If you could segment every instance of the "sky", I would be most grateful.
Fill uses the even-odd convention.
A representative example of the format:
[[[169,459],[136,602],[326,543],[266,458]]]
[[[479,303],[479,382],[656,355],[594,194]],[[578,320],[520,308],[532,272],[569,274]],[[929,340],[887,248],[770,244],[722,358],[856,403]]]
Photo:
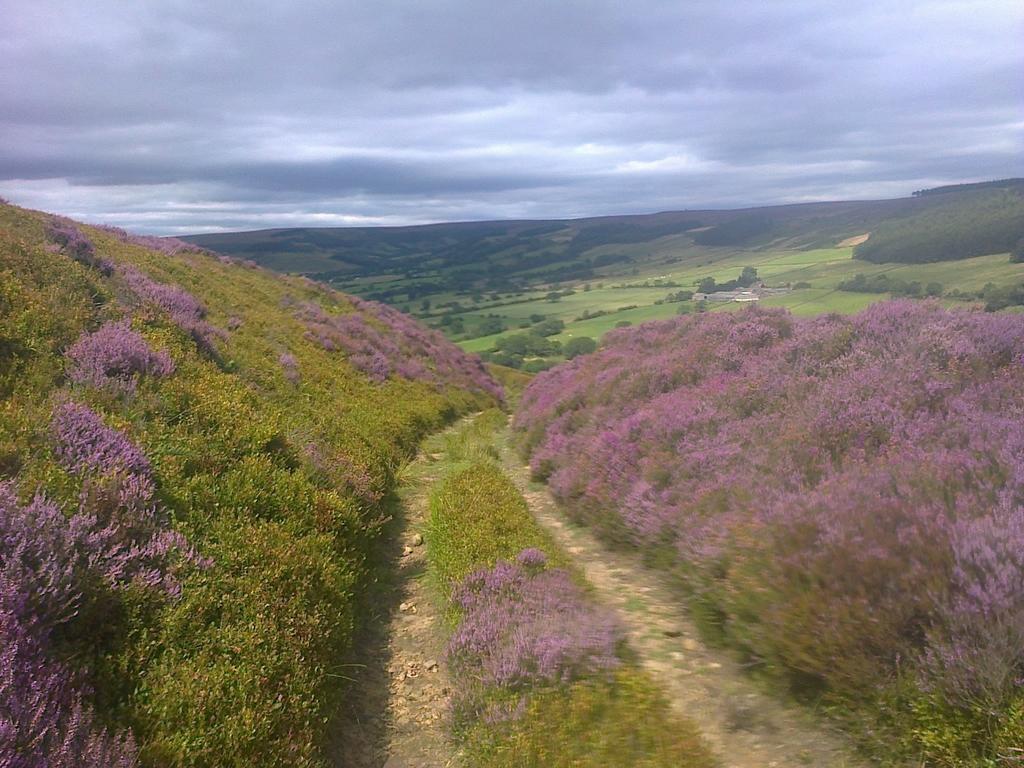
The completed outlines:
[[[928,186],[1024,175],[1024,4],[1018,0],[670,0],[288,0],[0,0],[0,195],[15,203],[147,233],[174,234],[287,226],[385,225],[504,218],[553,218],[835,199],[897,197]]]

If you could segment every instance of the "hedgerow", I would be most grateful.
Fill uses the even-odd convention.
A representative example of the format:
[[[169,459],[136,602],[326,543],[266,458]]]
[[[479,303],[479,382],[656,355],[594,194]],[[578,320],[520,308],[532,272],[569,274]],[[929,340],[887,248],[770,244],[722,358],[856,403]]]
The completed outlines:
[[[850,317],[795,318],[782,311],[753,310],[682,318],[612,332],[601,351],[540,375],[524,394],[516,422],[533,469],[576,517],[641,548],[676,574],[708,636],[733,645],[754,665],[808,694],[822,696],[863,722],[873,709],[879,720],[865,724],[865,733],[877,735],[881,726],[903,747],[907,753],[947,767],[1010,759],[1024,739],[1021,722],[1024,632],[1024,320],[1020,316],[948,311],[929,303],[887,302]]]
[[[0,763],[21,765],[320,766],[325,724],[346,690],[335,666],[344,664],[355,621],[355,595],[370,576],[372,543],[386,518],[380,501],[422,436],[463,412],[492,405],[501,392],[478,363],[417,330],[415,325],[304,280],[290,279],[177,242],[133,236],[3,205],[0,215],[0,648]],[[308,329],[289,308],[297,304],[319,304],[330,312],[387,324],[403,357],[387,362],[396,375],[368,377],[349,353],[328,351],[306,337]],[[444,355],[438,368],[427,359],[413,378],[400,375],[406,349],[422,348]]]
[[[452,628],[446,656],[458,690],[453,701],[453,725],[467,764],[477,766],[709,766],[713,762],[692,726],[672,716],[662,695],[622,653],[623,632],[613,614],[593,602],[579,576],[567,568],[567,558],[534,520],[521,493],[489,455],[495,452],[495,431],[505,425],[503,415],[492,412],[457,431],[446,442],[450,471],[431,492],[428,543],[429,566],[448,605]]]

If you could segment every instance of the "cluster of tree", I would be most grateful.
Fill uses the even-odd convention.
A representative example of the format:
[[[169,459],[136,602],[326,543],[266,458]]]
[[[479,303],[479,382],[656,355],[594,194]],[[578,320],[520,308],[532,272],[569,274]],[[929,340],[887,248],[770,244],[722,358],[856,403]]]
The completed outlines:
[[[1024,179],[1016,178],[1011,178],[982,182],[948,185],[932,188],[914,191],[911,196],[918,197],[923,197],[958,192],[973,191],[996,188],[1024,188]]]
[[[622,263],[628,263],[634,260],[633,256],[611,253],[605,253],[594,257],[591,262],[593,267],[599,267]]]
[[[713,277],[706,277],[700,280],[697,287],[699,292],[706,293],[712,293],[720,291],[730,291],[748,287],[756,282],[758,278],[758,274],[756,268],[747,266],[743,268],[739,277],[733,280],[722,283],[717,283]]]
[[[485,336],[500,333],[507,330],[507,326],[503,319],[499,316],[491,314],[481,319],[475,330],[477,336]]]
[[[656,300],[654,303],[657,305],[668,303],[677,303],[690,301],[693,298],[694,292],[690,290],[681,290],[669,294],[663,299]]]
[[[565,327],[564,321],[556,318],[542,320],[531,327],[530,331],[535,334],[546,337],[557,335],[563,331]]]
[[[836,287],[841,291],[865,293],[889,293],[893,295],[918,298],[923,297],[937,297],[943,295],[943,285],[938,282],[929,282],[923,285],[920,281],[907,281],[897,277],[891,277],[885,273],[869,276],[859,273],[852,278],[841,282]]]
[[[545,299],[550,302],[557,302],[563,297],[574,295],[576,292],[570,289],[559,291],[552,291],[546,294]]]
[[[1022,237],[1017,243],[1010,255],[1010,261],[1013,263],[1020,263],[1024,262],[1024,237]]]
[[[465,324],[462,316],[451,314],[446,314],[440,318],[440,326],[448,336],[453,336],[465,333]]]
[[[1024,195],[1011,189],[988,189],[978,192],[950,194],[949,199],[915,214],[886,221],[879,225],[867,241],[857,246],[854,251],[855,258],[877,263],[889,262],[914,263],[955,260],[990,254],[1003,253],[1014,250],[1024,234]]]
[[[683,287],[683,284],[677,282],[672,280],[662,279],[657,279],[653,280],[646,280],[641,283],[620,283],[611,287],[618,289],[648,288],[657,287],[663,287],[667,288],[676,287]]]
[[[587,320],[611,314],[608,310],[598,309],[600,310],[585,310],[578,316],[574,319],[577,321]]]
[[[1024,283],[1013,286],[998,286],[989,282],[982,290],[981,297],[985,303],[985,310],[992,312],[1014,306],[1024,306]]]
[[[532,331],[529,333],[508,335],[497,340],[493,349],[483,353],[482,357],[487,361],[528,372],[538,372],[554,365],[561,359],[572,359],[583,354],[589,354],[597,349],[597,343],[593,338],[583,336],[571,338],[563,344]]]
[[[525,333],[512,334],[502,337],[495,342],[495,350],[523,357],[544,357],[561,355],[562,347],[559,342],[537,333],[529,332]]]

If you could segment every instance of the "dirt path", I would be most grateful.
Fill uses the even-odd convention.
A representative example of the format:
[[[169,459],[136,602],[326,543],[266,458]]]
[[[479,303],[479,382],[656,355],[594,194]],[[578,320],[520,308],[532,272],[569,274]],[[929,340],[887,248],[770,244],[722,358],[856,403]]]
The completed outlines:
[[[526,498],[535,517],[572,556],[594,588],[598,599],[616,609],[627,629],[628,642],[655,681],[660,684],[679,712],[697,725],[725,768],[754,768],[806,766],[817,768],[851,768],[868,765],[848,752],[841,737],[804,709],[790,706],[761,692],[729,654],[703,646],[694,625],[657,573],[645,568],[634,553],[610,551],[587,530],[568,521],[544,486],[529,482],[529,472],[507,448],[503,453],[505,467]]]
[[[356,642],[357,658],[344,673],[351,680],[346,695],[348,703],[338,715],[331,752],[335,768],[444,768],[455,763],[454,746],[447,740],[445,722],[450,694],[450,683],[441,660],[444,643],[441,616],[426,579],[426,554],[422,536],[427,521],[429,489],[437,477],[432,457],[423,453],[400,473],[398,494],[393,502],[391,530],[383,543],[381,572],[387,574],[368,596],[366,610],[372,614]]]

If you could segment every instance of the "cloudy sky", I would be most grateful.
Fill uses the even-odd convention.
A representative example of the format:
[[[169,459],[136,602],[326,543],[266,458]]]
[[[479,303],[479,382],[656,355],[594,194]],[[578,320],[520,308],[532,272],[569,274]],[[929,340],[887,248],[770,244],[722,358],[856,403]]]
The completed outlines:
[[[940,183],[1024,175],[1024,4],[1017,0],[630,0],[135,0],[0,0],[0,195],[20,204],[158,234],[298,225],[390,224],[489,218],[545,218],[842,198],[892,197]]]

